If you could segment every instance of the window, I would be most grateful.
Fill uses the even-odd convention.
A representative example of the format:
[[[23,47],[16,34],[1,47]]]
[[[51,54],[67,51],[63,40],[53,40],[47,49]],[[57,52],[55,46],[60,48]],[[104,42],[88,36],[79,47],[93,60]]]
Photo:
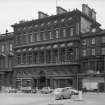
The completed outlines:
[[[23,64],[26,64],[26,53],[24,53],[23,56],[22,61],[23,59]]]
[[[3,44],[1,47],[1,52],[5,52],[4,51],[5,48]]]
[[[46,40],[46,37],[44,32],[42,31],[40,34],[41,41],[42,40]]]
[[[86,50],[84,48],[83,52],[83,56],[86,56]]]
[[[34,40],[33,41],[34,37],[33,39],[33,34],[29,34],[29,42],[33,42]]]
[[[66,37],[66,29],[64,27],[62,30],[63,37]]]
[[[9,46],[9,50],[12,51],[13,47],[13,45],[11,43]]]
[[[105,37],[102,37],[102,43],[105,43]]]
[[[21,64],[21,55],[19,54],[17,54],[17,64]]]
[[[82,41],[82,45],[86,46],[84,45],[88,44],[86,43],[86,39],[85,39]]]
[[[32,64],[33,60],[32,53],[30,51],[28,54],[28,63],[31,64]]]
[[[56,38],[59,38],[59,30],[57,28],[55,32]]]
[[[36,52],[34,52],[33,57],[33,63],[36,64],[38,63],[38,53]]]
[[[102,48],[102,55],[105,55],[105,48]]]
[[[79,23],[76,23],[76,34],[79,35]]]
[[[35,33],[36,37],[36,40],[39,41],[40,41],[40,35],[37,33]]]
[[[72,27],[69,29],[69,35],[72,36],[73,36],[74,30]]]
[[[92,55],[95,55],[95,49],[96,48],[92,49]]]
[[[92,38],[91,43],[91,44],[95,44],[95,38]]]
[[[52,39],[53,39],[52,32],[50,31],[48,31],[49,38]]]

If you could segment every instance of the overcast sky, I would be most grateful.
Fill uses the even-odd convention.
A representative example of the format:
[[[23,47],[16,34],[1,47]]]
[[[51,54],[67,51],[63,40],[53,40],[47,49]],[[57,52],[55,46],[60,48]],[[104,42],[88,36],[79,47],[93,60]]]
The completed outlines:
[[[12,25],[15,23],[19,22],[21,20],[26,20],[37,19],[38,17],[37,11],[38,13],[38,11],[42,11],[48,14],[49,15],[55,14],[56,12],[56,0],[0,0],[0,15],[1,13],[0,18],[0,32],[1,34],[4,33],[7,28],[9,31],[10,32],[14,30],[11,28],[11,24]],[[81,6],[83,3],[87,4],[97,12],[97,21],[102,24],[101,28],[105,28],[105,0],[57,0],[57,5],[62,7],[68,10],[72,10],[76,8],[80,10],[83,8]]]

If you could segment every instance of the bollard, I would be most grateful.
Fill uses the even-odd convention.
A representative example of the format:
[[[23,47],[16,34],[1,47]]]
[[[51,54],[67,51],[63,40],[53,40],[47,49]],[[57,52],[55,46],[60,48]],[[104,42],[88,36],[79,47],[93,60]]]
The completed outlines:
[[[84,99],[82,97],[82,91],[79,91],[79,100],[80,100]]]

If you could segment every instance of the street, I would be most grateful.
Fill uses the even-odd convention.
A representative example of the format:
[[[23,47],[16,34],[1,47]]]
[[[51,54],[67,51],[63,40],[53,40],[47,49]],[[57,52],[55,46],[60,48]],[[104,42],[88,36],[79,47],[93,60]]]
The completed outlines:
[[[41,93],[36,94],[32,94],[28,93],[30,94],[20,93],[0,93],[0,105],[43,105],[54,104],[59,105],[57,104],[70,105],[105,105],[105,93],[99,93],[101,94],[93,93],[87,93],[83,95],[82,100],[79,100],[78,94],[77,96],[73,96],[71,99],[55,100],[54,101],[54,97],[53,95],[45,94],[39,94]]]

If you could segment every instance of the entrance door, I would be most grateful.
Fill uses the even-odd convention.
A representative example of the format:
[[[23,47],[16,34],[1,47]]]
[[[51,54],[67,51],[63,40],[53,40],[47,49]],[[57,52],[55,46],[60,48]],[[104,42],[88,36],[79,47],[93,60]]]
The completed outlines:
[[[47,87],[46,86],[46,77],[45,76],[41,76],[39,80],[39,88]]]

